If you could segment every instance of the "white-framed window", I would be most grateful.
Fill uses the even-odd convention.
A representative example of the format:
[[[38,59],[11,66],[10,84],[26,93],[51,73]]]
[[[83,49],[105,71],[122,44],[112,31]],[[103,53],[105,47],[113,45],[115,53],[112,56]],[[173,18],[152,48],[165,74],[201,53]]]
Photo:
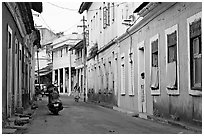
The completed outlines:
[[[115,3],[113,2],[111,3],[112,13],[112,24],[115,20]]]
[[[122,54],[121,55],[121,95],[125,95],[125,57],[124,53]]]
[[[129,76],[128,87],[129,95],[132,96],[134,95],[134,71],[133,67],[134,69],[133,64],[133,54],[132,50],[129,49],[129,55],[128,70]]]
[[[16,37],[15,40],[15,54],[19,53],[18,52],[18,48],[19,44],[18,46],[18,41]]]
[[[112,70],[111,72],[112,68],[111,61],[109,59],[109,65],[108,69],[109,75],[108,74],[109,82],[109,88],[108,86],[109,90],[111,89],[112,91],[112,81],[113,83],[112,79],[113,81],[112,76]]]
[[[8,44],[8,48],[11,48],[12,44],[12,30],[10,26],[8,24],[8,41],[7,39]]]
[[[103,2],[103,26],[104,30],[107,26],[110,26],[110,10],[111,6],[110,2]]]
[[[103,2],[103,28],[105,29],[107,26],[107,9],[106,4],[107,3]]]
[[[165,35],[166,53],[166,78],[167,84],[166,89],[167,87],[167,93],[173,95],[179,95],[179,68],[178,45],[178,26],[177,24],[165,30]]]
[[[150,75],[151,79],[150,83],[151,95],[160,95],[160,80],[159,59],[159,34],[157,34],[151,38],[150,39]]]
[[[189,94],[198,96],[202,95],[202,30],[201,26],[202,22],[201,23],[202,16],[202,12],[200,12],[192,16],[187,19],[187,33],[188,57],[188,81]]]

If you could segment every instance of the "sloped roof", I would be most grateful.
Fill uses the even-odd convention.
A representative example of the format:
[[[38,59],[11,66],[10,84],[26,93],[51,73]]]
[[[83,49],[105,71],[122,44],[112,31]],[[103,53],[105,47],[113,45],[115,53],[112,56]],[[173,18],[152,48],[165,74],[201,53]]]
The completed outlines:
[[[68,35],[62,36],[58,38],[53,40],[51,46],[53,46],[53,49],[59,48],[60,47],[66,45],[74,46],[75,45],[84,38],[83,37],[81,34],[70,34]]]
[[[31,30],[35,30],[33,18],[32,14],[31,9],[35,10],[37,12],[41,13],[42,11],[42,2],[17,2],[17,4],[20,10],[20,13],[22,17],[23,22],[24,22],[27,34],[29,34],[33,31]]]

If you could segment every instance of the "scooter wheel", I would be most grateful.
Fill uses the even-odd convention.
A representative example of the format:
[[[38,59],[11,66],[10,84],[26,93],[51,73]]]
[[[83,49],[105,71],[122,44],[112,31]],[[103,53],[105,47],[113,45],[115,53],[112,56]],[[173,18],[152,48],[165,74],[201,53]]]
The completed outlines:
[[[59,115],[58,111],[56,111],[52,113],[55,115]]]

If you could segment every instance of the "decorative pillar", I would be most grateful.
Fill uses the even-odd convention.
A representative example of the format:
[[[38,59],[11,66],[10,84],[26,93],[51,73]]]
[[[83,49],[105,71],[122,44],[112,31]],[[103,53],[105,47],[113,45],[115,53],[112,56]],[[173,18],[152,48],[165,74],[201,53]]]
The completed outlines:
[[[65,68],[63,68],[63,93],[65,93],[65,76],[66,72],[65,74]]]
[[[58,83],[57,81],[58,86],[58,90],[60,93],[60,69],[58,69]]]
[[[71,82],[72,78],[71,80],[71,66],[72,68],[71,59],[71,51],[69,51],[69,88],[68,92],[69,96],[71,93],[71,86],[72,88]]]
[[[78,82],[79,80],[78,85],[80,88],[80,93],[82,93],[81,82],[81,69],[78,69],[78,74],[79,79]]]
[[[52,75],[52,82],[54,85],[55,79],[55,70],[53,68]]]

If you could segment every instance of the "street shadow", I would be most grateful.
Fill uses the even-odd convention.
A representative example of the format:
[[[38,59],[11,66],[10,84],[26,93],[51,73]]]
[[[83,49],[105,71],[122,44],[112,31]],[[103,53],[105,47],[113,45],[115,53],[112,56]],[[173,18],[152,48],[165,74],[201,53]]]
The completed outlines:
[[[50,112],[49,112],[47,113],[46,114],[46,115],[53,116],[62,116],[60,113],[56,114],[54,114]]]

